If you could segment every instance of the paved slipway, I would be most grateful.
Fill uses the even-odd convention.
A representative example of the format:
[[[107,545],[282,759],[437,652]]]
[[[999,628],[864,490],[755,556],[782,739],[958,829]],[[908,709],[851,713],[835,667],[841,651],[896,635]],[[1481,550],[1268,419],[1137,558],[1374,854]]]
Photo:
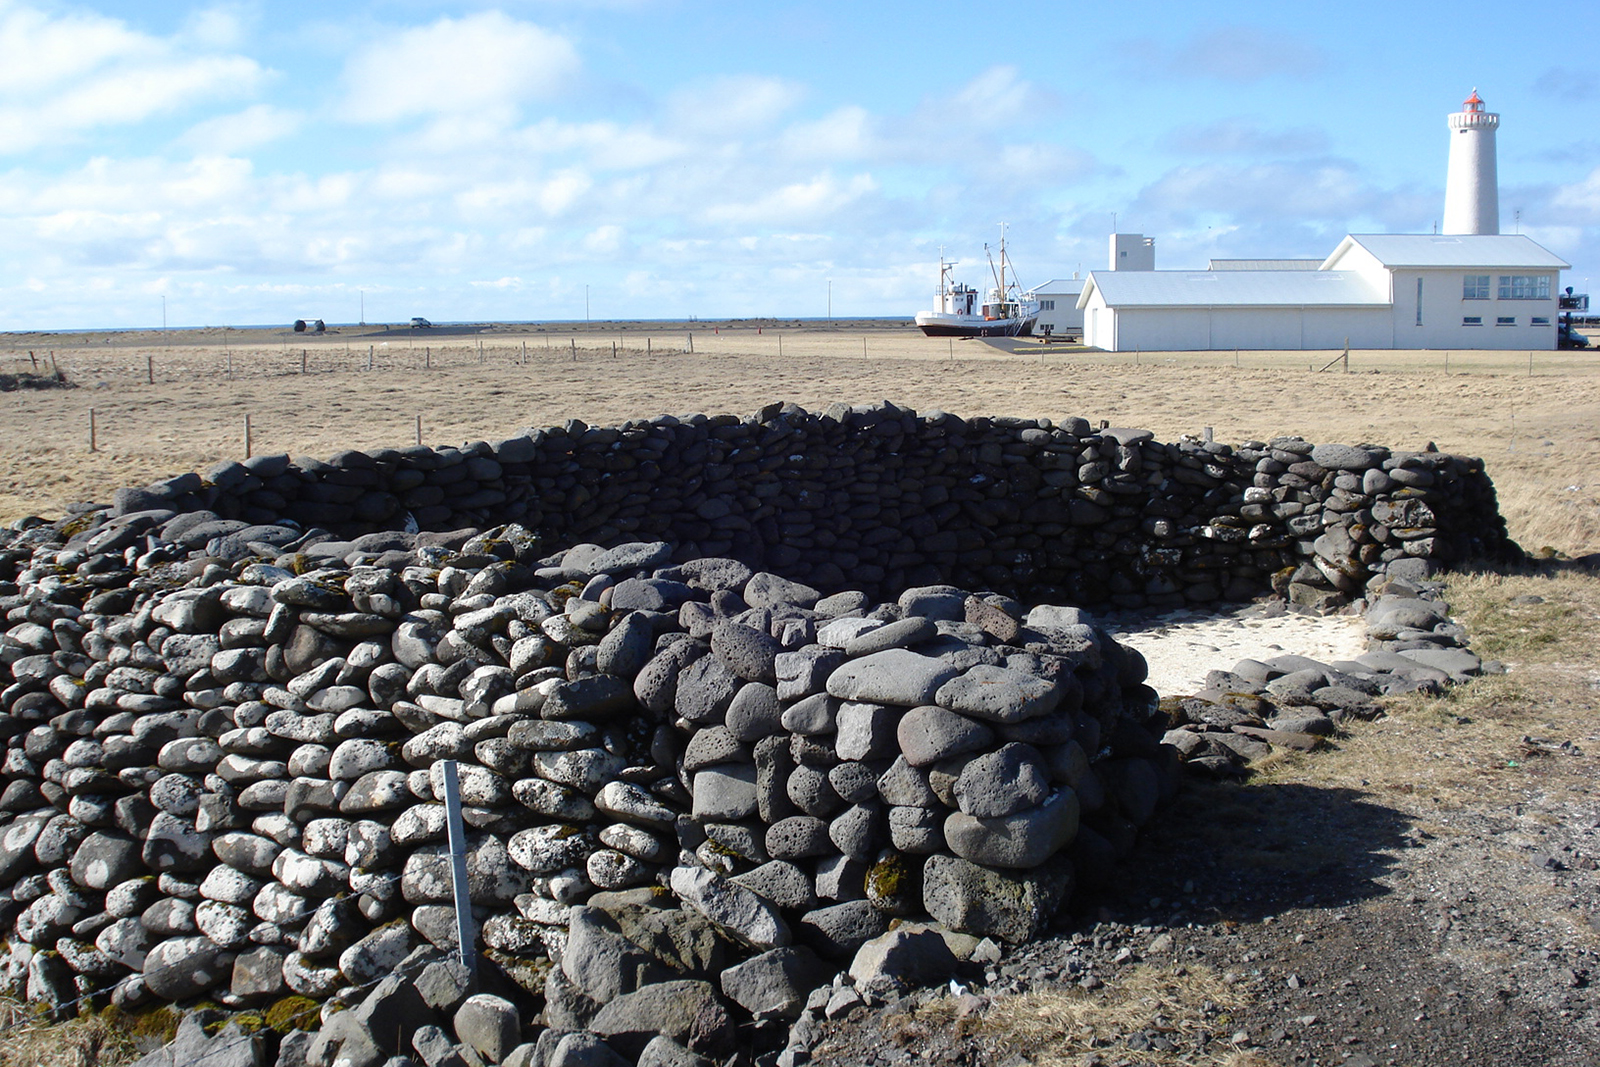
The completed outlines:
[[[1194,780],[1107,884],[1082,892],[1048,936],[984,963],[968,962],[950,984],[858,1004],[849,992],[833,997],[812,1051],[812,1063],[1129,1066],[1177,1064],[1262,1065],[1573,1067],[1600,1063],[1600,955],[1592,947],[1600,919],[1600,797],[1592,762],[1581,748],[1533,743],[1520,756],[1540,769],[1514,805],[1443,810],[1431,797],[1287,784],[1262,789]],[[1108,616],[1107,627],[1149,659],[1152,684],[1165,695],[1186,692],[1209,670],[1264,652],[1338,656],[1362,646],[1358,619],[1263,615],[1257,607],[1234,615]],[[1179,984],[1187,977],[1221,978],[1240,1005],[1145,1003],[1136,1023],[1064,1028],[1066,1039],[1025,1039],[985,1021],[1011,996],[1043,993],[1112,1006],[1143,964],[1165,967]]]

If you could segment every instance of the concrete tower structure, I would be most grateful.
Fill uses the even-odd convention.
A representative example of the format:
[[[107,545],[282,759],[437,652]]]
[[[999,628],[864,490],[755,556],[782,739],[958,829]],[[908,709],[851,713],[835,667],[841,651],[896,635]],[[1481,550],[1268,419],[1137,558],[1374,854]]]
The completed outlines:
[[[1499,215],[1496,152],[1496,134],[1500,115],[1484,111],[1484,104],[1474,89],[1461,111],[1447,116],[1450,135],[1446,195],[1442,232],[1451,235],[1494,235],[1499,233]]]

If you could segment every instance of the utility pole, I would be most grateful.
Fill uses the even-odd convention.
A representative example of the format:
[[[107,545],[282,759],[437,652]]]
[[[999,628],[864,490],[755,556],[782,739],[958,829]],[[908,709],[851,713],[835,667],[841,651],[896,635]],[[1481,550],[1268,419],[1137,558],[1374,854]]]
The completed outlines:
[[[363,326],[365,325],[364,318],[364,291],[357,290],[360,296],[360,320],[359,324]]]
[[[590,287],[587,283],[585,286],[585,295],[586,323],[590,321]]]

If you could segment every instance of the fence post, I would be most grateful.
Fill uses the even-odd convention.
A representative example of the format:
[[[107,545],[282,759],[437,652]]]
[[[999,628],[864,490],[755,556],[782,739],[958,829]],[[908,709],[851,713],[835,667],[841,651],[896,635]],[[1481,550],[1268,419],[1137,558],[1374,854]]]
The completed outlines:
[[[458,779],[458,765],[456,760],[443,760],[442,765],[442,779],[447,826],[447,836],[450,852],[453,896],[458,944],[458,960],[468,969],[475,987],[477,978],[476,927],[472,914],[466,865],[466,836],[461,813]]]
[[[154,384],[153,371],[153,354],[147,353],[147,383],[152,385]]]
[[[89,451],[92,453],[97,451],[97,440],[96,413],[95,409],[91,407],[88,412],[89,422]]]
[[[419,413],[415,418],[415,442],[419,447],[422,443],[422,417]]]
[[[692,332],[688,334],[688,350],[690,354],[694,353],[693,337]]]
[[[252,444],[253,446],[251,416],[247,412],[244,416],[244,438],[245,456],[247,459],[252,457]]]
[[[425,346],[425,369],[431,369],[431,346]]]
[[[306,349],[302,348],[301,365],[300,370],[302,374],[307,373],[308,354]]]
[[[369,372],[373,370],[374,350],[374,346],[369,343],[369,352],[367,364],[367,369]]]
[[[524,366],[527,361],[527,345],[526,340],[523,340],[521,344],[521,362]]]

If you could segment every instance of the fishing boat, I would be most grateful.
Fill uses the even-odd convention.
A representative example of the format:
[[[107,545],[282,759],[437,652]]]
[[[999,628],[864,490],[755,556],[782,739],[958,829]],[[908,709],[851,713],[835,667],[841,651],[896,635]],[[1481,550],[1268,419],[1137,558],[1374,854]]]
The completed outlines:
[[[998,265],[986,244],[985,249],[995,284],[980,303],[980,291],[963,283],[954,282],[951,273],[956,263],[940,257],[940,282],[934,310],[916,313],[915,324],[928,336],[964,337],[1025,336],[1030,335],[1040,310],[1039,302],[1030,295],[1021,292],[1007,255],[1004,229],[1002,225]]]

